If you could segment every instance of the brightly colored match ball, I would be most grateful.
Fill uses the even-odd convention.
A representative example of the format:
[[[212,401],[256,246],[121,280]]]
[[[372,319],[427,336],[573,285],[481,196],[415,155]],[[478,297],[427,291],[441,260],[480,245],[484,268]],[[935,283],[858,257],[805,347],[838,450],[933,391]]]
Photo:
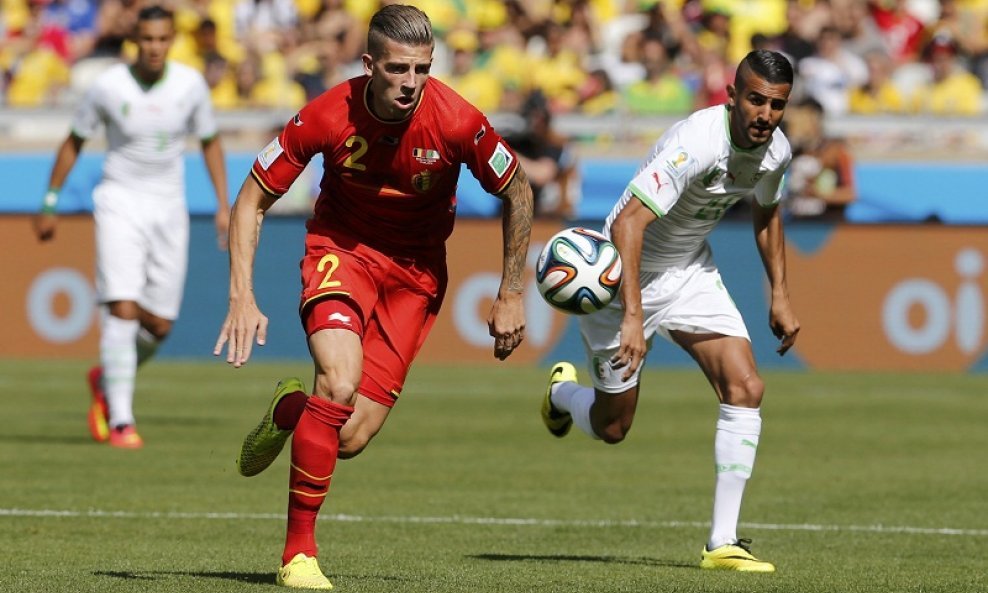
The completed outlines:
[[[565,313],[582,315],[598,311],[611,302],[618,293],[621,274],[621,260],[616,246],[603,235],[595,231],[579,227],[565,229],[551,237],[541,253],[536,266],[536,280],[540,294],[553,307]]]

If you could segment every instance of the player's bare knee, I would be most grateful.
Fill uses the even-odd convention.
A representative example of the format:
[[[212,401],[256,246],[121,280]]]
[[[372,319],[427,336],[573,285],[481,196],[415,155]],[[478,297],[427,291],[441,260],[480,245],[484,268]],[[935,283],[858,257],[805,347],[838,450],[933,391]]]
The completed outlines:
[[[619,428],[615,428],[610,425],[603,430],[602,434],[597,434],[603,442],[607,444],[617,444],[623,441],[627,433]]]
[[[135,301],[113,301],[106,304],[107,310],[111,316],[126,320],[140,319],[141,310]]]
[[[618,444],[624,440],[631,428],[631,420],[618,418],[594,427],[594,431],[601,440],[608,444]]]
[[[165,340],[170,334],[173,325],[171,321],[158,319],[158,320],[142,323],[142,325],[154,338],[160,342]]]
[[[739,381],[728,385],[724,392],[724,403],[738,407],[751,408],[756,408],[760,407],[765,388],[764,382],[757,373],[753,373]]]
[[[357,383],[341,377],[333,377],[326,375],[317,376],[314,388],[314,394],[344,405],[352,405],[356,397]]]

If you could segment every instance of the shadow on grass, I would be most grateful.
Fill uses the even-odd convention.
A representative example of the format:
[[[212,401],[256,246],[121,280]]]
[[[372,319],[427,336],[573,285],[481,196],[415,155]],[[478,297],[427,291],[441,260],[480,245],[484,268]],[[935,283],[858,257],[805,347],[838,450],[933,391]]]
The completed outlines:
[[[106,576],[126,580],[150,581],[164,578],[173,577],[212,578],[247,583],[259,583],[274,584],[275,580],[274,575],[269,572],[260,573],[254,572],[210,571],[94,571],[94,576]]]
[[[592,562],[680,568],[697,568],[697,564],[678,562],[646,557],[628,557],[597,555],[543,554],[506,554],[489,553],[469,555],[466,557],[480,560],[499,561],[530,562]]]
[[[161,415],[148,413],[150,414],[142,414],[140,420],[146,424],[152,424],[163,426],[196,426],[211,427],[220,426],[228,423],[228,419],[216,416],[197,416]]]
[[[275,574],[268,572],[259,573],[255,572],[212,571],[94,571],[93,576],[106,576],[124,580],[145,581],[150,581],[176,577],[210,578],[234,581],[243,583],[266,584],[275,584]],[[337,574],[329,576],[334,577],[359,580],[402,581],[411,582],[415,579],[396,576],[370,575]]]
[[[76,435],[58,434],[14,434],[10,435],[0,435],[0,442],[8,442],[22,444],[54,444],[77,445],[83,444],[88,445],[99,445],[89,436],[85,434]]]

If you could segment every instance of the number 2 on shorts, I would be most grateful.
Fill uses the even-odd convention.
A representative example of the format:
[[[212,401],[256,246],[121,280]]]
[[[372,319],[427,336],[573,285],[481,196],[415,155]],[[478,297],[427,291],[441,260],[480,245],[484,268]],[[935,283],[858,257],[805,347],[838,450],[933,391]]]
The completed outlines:
[[[317,267],[317,272],[325,272],[325,275],[318,288],[321,289],[337,287],[341,285],[341,282],[337,280],[332,280],[331,277],[340,264],[339,257],[334,254],[327,254],[321,258]],[[328,270],[326,269],[328,263]]]

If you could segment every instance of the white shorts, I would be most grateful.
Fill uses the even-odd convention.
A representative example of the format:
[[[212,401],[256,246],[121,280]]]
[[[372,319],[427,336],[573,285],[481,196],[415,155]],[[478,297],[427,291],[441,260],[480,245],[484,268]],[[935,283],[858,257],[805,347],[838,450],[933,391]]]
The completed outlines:
[[[96,250],[96,288],[101,303],[124,300],[135,301],[145,310],[156,316],[170,320],[176,319],[180,310],[187,267],[189,230],[189,218],[185,199],[165,198],[139,193],[116,184],[101,183],[93,191]]]
[[[649,349],[656,332],[672,343],[671,330],[700,334],[715,334],[740,337],[750,340],[744,321],[724,285],[708,249],[695,261],[683,267],[673,267],[661,272],[641,272],[642,305],[644,318],[644,336]],[[643,362],[629,380],[622,380],[623,369],[613,369],[609,362],[620,347],[620,329],[624,312],[620,299],[616,299],[600,312],[578,318],[588,358],[588,365],[595,388],[608,393],[619,393],[637,385]]]

